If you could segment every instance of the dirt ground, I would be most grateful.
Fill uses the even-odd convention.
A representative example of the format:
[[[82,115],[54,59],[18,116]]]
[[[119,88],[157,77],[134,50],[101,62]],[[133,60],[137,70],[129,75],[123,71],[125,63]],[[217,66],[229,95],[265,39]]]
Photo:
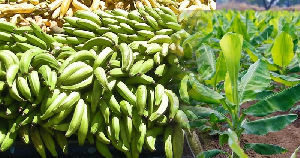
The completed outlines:
[[[252,135],[242,135],[241,142],[242,145],[246,143],[260,143],[273,144],[278,145],[284,148],[288,149],[288,152],[282,154],[263,156],[258,154],[251,150],[246,151],[246,153],[249,157],[254,158],[289,158],[297,147],[300,146],[300,113],[298,113],[298,119],[290,125],[288,126],[282,130],[277,132],[272,132],[262,136]],[[230,149],[228,145],[226,143],[222,148],[219,144],[218,136],[210,136],[207,134],[200,134],[202,132],[199,132],[199,136],[200,140],[202,144],[203,150],[219,149],[224,150],[230,153]],[[185,143],[184,150],[184,158],[193,158],[193,155],[188,147],[187,143]],[[248,108],[249,106],[253,104],[253,102],[249,102],[243,105],[242,104],[242,109]],[[277,112],[273,114],[268,116],[268,117],[276,115],[288,114],[288,112]],[[248,119],[252,121],[257,119],[259,117],[249,116],[248,115]],[[215,157],[218,158],[227,158],[227,156],[223,155],[219,155]],[[300,156],[300,152],[298,152],[297,154],[298,158]],[[300,103],[297,103],[298,106]]]

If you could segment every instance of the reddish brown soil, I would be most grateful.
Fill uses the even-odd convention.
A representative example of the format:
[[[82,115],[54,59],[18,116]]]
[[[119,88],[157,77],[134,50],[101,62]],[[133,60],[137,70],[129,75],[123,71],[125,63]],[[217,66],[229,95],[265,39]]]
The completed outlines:
[[[246,151],[246,153],[249,157],[254,158],[289,158],[297,147],[300,146],[300,113],[298,113],[298,119],[290,125],[285,128],[281,131],[268,133],[268,134],[263,136],[249,135],[242,135],[241,142],[242,147],[244,143],[260,143],[273,144],[278,145],[284,148],[288,149],[288,152],[282,154],[263,156],[255,153],[254,151],[250,150]],[[219,149],[224,150],[230,153],[230,149],[228,145],[226,143],[222,148],[219,144],[218,136],[209,136],[208,134],[204,134],[200,132],[199,131],[199,136],[201,140],[202,146],[204,150]],[[185,143],[184,152],[184,157],[189,158],[193,156]],[[242,104],[242,109],[248,108],[250,106],[255,102],[249,102],[243,105]],[[268,117],[276,115],[288,114],[290,112],[277,112],[273,114],[268,116]],[[258,117],[250,116],[248,116],[248,119],[252,121],[258,119]],[[224,155],[219,155],[215,157],[218,158],[225,158],[228,156]],[[298,152],[296,157],[300,157],[300,152]],[[295,104],[299,106],[300,103]]]
[[[298,113],[298,119],[288,126],[282,130],[277,132],[271,132],[266,135],[262,136],[252,135],[243,135],[242,140],[249,143],[262,143],[273,144],[278,145],[289,150],[287,153],[274,155],[270,156],[262,156],[258,154],[252,155],[251,156],[251,157],[260,158],[287,158],[291,156],[295,149],[299,146],[300,146],[300,113]],[[268,116],[268,117],[278,115],[288,114],[290,112],[277,112],[273,114]],[[250,116],[248,116],[248,119],[252,121],[258,119],[258,117]],[[253,103],[248,103],[244,105],[243,104],[242,108],[248,108]],[[298,152],[297,156],[300,156],[300,153]],[[299,104],[298,102],[296,105]]]

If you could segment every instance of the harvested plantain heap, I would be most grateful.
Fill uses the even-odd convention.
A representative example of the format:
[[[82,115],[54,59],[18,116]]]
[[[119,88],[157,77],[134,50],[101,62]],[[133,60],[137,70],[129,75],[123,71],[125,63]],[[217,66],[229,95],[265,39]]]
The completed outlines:
[[[129,11],[118,9],[104,11],[100,10],[91,11],[81,10],[76,11],[72,17],[64,17],[63,30],[53,35],[48,34],[34,22],[29,22],[30,26],[18,26],[0,19],[0,117],[2,124],[0,128],[0,151],[7,151],[19,136],[25,144],[33,143],[37,151],[42,157],[46,157],[46,150],[49,150],[52,156],[58,156],[58,149],[68,154],[68,142],[71,137],[77,139],[80,146],[86,143],[94,144],[100,153],[105,157],[110,158],[114,156],[109,149],[110,145],[123,152],[126,157],[138,158],[142,150],[156,151],[157,138],[162,137],[166,158],[179,157],[183,154],[184,129],[179,125],[187,117],[179,108],[179,99],[176,92],[171,90],[168,86],[171,80],[175,80],[183,77],[178,75],[183,70],[178,60],[182,54],[178,46],[178,38],[187,38],[188,34],[177,21],[177,15],[168,7],[151,8],[145,5],[137,10]],[[60,149],[54,147],[56,142]]]

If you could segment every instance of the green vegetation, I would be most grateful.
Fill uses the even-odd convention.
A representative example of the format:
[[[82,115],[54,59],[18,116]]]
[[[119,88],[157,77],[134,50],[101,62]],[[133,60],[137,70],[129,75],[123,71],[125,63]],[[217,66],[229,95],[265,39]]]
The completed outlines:
[[[195,128],[209,132],[210,135],[218,135],[220,145],[228,143],[233,153],[229,153],[219,150],[211,150],[200,153],[197,157],[212,157],[219,154],[225,154],[229,157],[248,157],[243,150],[253,149],[256,153],[264,155],[272,155],[286,152],[288,150],[274,144],[252,143],[246,143],[243,147],[239,143],[242,134],[266,135],[266,133],[280,131],[297,119],[297,115],[292,112],[300,107],[294,107],[295,103],[300,100],[299,94],[300,86],[299,68],[300,64],[299,43],[298,31],[300,24],[299,12],[261,12],[247,11],[243,12],[227,11],[215,11],[213,12],[186,12],[180,15],[183,26],[191,35],[180,42],[184,53],[180,61],[187,71],[181,81],[179,90],[180,96],[185,105],[180,107],[188,117],[190,128]],[[254,101],[254,104],[249,107],[243,107],[243,104],[250,101]],[[248,120],[248,116],[255,116],[260,118],[253,121]],[[273,113],[278,112],[290,111],[290,113],[277,115]]]

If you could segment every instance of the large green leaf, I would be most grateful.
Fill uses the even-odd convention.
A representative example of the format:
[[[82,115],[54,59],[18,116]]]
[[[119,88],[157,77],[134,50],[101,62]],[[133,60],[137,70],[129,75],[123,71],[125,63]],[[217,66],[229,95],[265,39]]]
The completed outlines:
[[[257,48],[258,52],[262,52],[266,58],[266,60],[267,60],[272,64],[274,64],[273,59],[271,56],[272,56],[271,51],[273,47],[273,43],[269,44],[271,43],[266,43]]]
[[[211,149],[213,150],[208,150],[203,152],[198,155],[197,154],[197,158],[212,158],[218,155],[223,153],[223,154],[226,152],[218,149]]]
[[[209,80],[205,81],[206,84],[209,84],[215,86],[221,81],[223,81],[225,78],[226,72],[227,72],[225,59],[223,53],[220,53],[216,63],[216,72],[213,77]]]
[[[228,139],[229,137],[227,133],[220,133],[219,136],[219,144],[222,148],[223,146],[223,145],[228,143]]]
[[[294,29],[296,29],[295,26],[296,25],[291,24],[287,22],[287,23],[284,24],[281,30],[282,31],[286,32],[287,33],[293,37],[295,33],[296,30]]]
[[[243,22],[246,24],[247,32],[248,36],[250,37],[248,38],[251,38],[256,34],[257,30],[257,29],[251,18],[251,14],[248,13],[250,12],[246,12],[246,18],[243,18],[242,21]]]
[[[270,25],[273,25],[274,27],[272,35],[274,35],[271,37],[275,37],[278,33],[279,28],[278,19],[274,19],[270,20]]]
[[[216,26],[220,26],[222,22],[221,21],[221,20],[217,15],[215,11],[213,14],[212,12],[213,18],[215,20],[213,20]]]
[[[183,45],[183,46],[187,43],[192,44],[190,45],[194,45],[198,42],[194,39],[200,39],[200,40],[204,37],[202,36],[204,35],[199,32],[196,33],[191,35],[184,40]]]
[[[198,70],[199,75],[202,80],[207,80],[212,78],[216,71],[216,64],[214,54],[211,47],[209,45],[202,43],[201,47],[196,51],[195,56],[196,54],[196,59]]]
[[[199,83],[199,80],[197,79],[195,74],[193,73],[189,73],[189,77],[188,82],[189,87],[191,87],[195,84],[193,83]]]
[[[225,81],[224,85],[224,89],[226,97],[226,99],[232,103],[234,103],[233,92],[232,93],[231,83],[229,75],[229,73],[226,73]]]
[[[234,102],[237,106],[239,102],[238,99],[238,84],[237,82],[240,65],[241,52],[243,43],[243,36],[239,34],[233,33],[228,33],[221,39],[220,44],[220,45],[224,54],[225,59],[227,68],[228,73],[229,71],[229,76],[231,81],[231,85],[233,93]]]
[[[248,158],[248,157],[245,153],[243,149],[240,148],[242,147],[240,147],[238,138],[235,132],[230,129],[228,129],[228,137],[229,135],[228,143],[231,149],[241,158]]]
[[[244,102],[254,100],[257,94],[258,93],[266,89],[269,85],[271,80],[268,69],[267,65],[264,61],[258,60],[258,61],[251,65],[246,74],[242,77],[241,82],[239,85],[240,104]]]
[[[257,153],[261,154],[262,155],[272,155],[277,154],[286,153],[288,150],[279,146],[271,144],[255,143],[247,143],[246,145],[245,143],[244,149],[247,150],[252,149]]]
[[[233,25],[236,15],[230,15],[231,11],[230,9],[229,11],[226,15],[227,19],[231,20],[230,21],[224,29],[223,31],[226,33],[230,31],[230,30],[233,26]],[[230,16],[227,16],[228,15]]]
[[[282,27],[281,31],[283,31],[289,34],[290,32],[290,24],[289,23],[285,23]]]
[[[296,52],[300,50],[298,50],[298,45],[295,51],[296,54],[294,56],[291,62],[288,67],[287,66],[288,72],[286,73],[293,72],[299,72],[298,58],[298,53]],[[297,68],[298,70],[298,71],[296,70]],[[298,44],[298,41],[297,42]]]
[[[186,110],[184,111],[188,119],[191,121],[197,120],[199,118],[193,111],[189,110]]]
[[[205,125],[206,127],[206,123],[209,121],[206,119],[197,119],[199,120],[189,121],[190,126],[192,129],[195,128],[200,128],[204,126]]]
[[[299,16],[294,17],[296,16],[294,16],[292,22],[293,26],[294,25],[299,22],[300,18]],[[299,14],[298,13],[298,15],[299,15]]]
[[[244,22],[242,22],[240,17],[240,13],[236,13],[236,15],[233,22],[232,27],[230,30],[230,31],[243,35],[243,36],[245,39],[245,40],[249,41],[249,39],[246,26]]]
[[[190,43],[190,44],[195,46],[196,45],[201,46],[201,44],[208,41],[209,39],[213,34],[211,33],[204,36],[203,33],[199,32],[196,33],[189,36],[183,41],[183,45],[187,44],[185,43]],[[199,47],[195,47],[197,48],[193,48],[193,50],[197,50]]]
[[[289,64],[292,60],[294,56],[294,52],[293,51],[294,45],[292,39],[289,34],[288,34],[285,32],[280,32],[275,39],[273,46],[271,50],[272,57],[275,64],[281,67],[285,67],[289,65]]]
[[[214,27],[212,20],[211,19],[211,15],[205,14],[207,16],[203,16],[203,17],[205,20],[205,22],[204,22],[206,26],[204,27],[208,28],[202,31],[205,33],[209,33],[213,31],[213,25]]]
[[[262,31],[265,29],[265,26],[266,28],[269,22],[273,17],[271,16],[267,16],[265,17],[259,22],[258,27],[259,30]]]
[[[275,81],[283,84],[287,86],[292,86],[297,84],[300,83],[300,79],[284,75],[282,75],[272,72],[270,72],[271,76],[271,79]]]
[[[275,93],[274,92],[270,90],[266,90],[264,91],[263,91],[257,94],[255,100],[262,100],[271,95]]]
[[[195,100],[200,102],[213,103],[219,103],[222,98],[223,100],[223,96],[209,88],[203,85],[199,82],[194,82],[190,91],[188,92],[190,97],[191,98]]]
[[[257,52],[261,52],[260,48],[263,48],[263,51],[267,49],[270,49],[272,45],[269,45],[263,44],[262,47],[258,47],[257,49],[249,43],[248,42],[244,40],[243,43],[243,49],[245,49],[247,53],[253,62],[256,62],[258,59],[267,60],[266,58],[259,53]],[[269,61],[268,62],[268,69],[272,71],[276,71],[278,70],[276,66],[274,66],[274,64]]]
[[[298,53],[298,62],[300,68],[300,53]]]
[[[216,28],[215,28],[217,33],[215,34],[216,38],[221,39],[222,38],[224,34],[223,30],[221,26],[216,26]]]
[[[269,61],[268,62],[268,69],[271,71],[278,71],[278,67],[273,63]]]
[[[270,96],[262,100],[251,106],[247,109],[244,110],[244,113],[248,115],[259,116],[265,116],[277,111],[286,111],[292,107],[293,107],[296,102],[300,100],[300,94],[299,96],[300,88],[300,84],[297,85],[281,91]]]
[[[182,44],[184,52],[184,56],[187,58],[193,58],[193,52],[195,52],[202,44],[203,43],[207,42],[212,36],[214,34],[210,33],[208,34],[203,37],[203,34],[200,32],[198,32],[189,36],[184,40]]]
[[[255,46],[256,45],[260,44],[264,41],[268,39],[271,35],[274,28],[274,27],[275,26],[271,25],[269,26],[262,31],[259,35],[255,37],[251,40],[251,44]]]
[[[214,34],[213,33],[209,33],[207,34],[202,38],[200,40],[198,39],[193,39],[197,42],[196,43],[195,47],[196,46],[194,49],[195,51],[203,44],[201,43],[205,43],[209,41],[210,39]]]
[[[249,122],[247,122],[241,126],[245,129],[244,132],[246,134],[264,135],[270,132],[274,132],[279,131],[283,129],[297,119],[297,115],[295,114],[290,114],[286,115],[283,115],[266,118]]]
[[[191,111],[200,118],[207,118],[212,114],[214,114],[219,120],[223,120],[227,117],[226,116],[222,114],[217,111],[210,108],[202,107],[186,106],[181,106],[180,109],[184,111],[190,110]]]
[[[257,53],[257,51],[254,46],[253,46],[245,40],[243,42],[243,49],[245,49],[247,53],[253,62],[255,62],[259,59],[262,59],[263,57],[261,54]]]

